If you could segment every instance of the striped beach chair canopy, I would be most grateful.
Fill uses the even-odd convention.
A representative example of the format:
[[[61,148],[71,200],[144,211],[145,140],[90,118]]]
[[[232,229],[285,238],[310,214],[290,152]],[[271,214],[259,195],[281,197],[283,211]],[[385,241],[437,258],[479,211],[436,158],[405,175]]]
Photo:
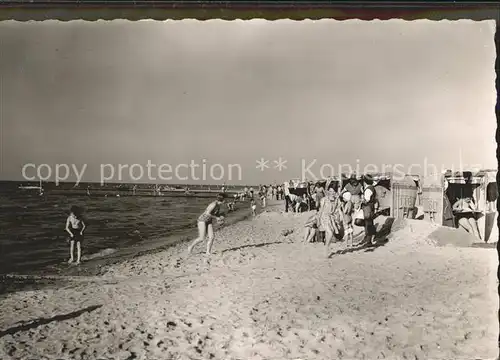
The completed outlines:
[[[306,181],[302,181],[301,179],[297,178],[295,179],[291,179],[290,181],[286,181],[284,184],[286,187],[291,181],[291,186],[288,187],[294,189],[301,188],[307,188],[308,186],[308,182]]]
[[[393,174],[388,172],[386,173],[369,173],[363,174],[363,176],[370,177],[371,177],[372,180],[377,181],[386,180],[390,180],[393,178]]]
[[[358,180],[362,180],[362,175],[358,174],[354,172],[355,173],[343,173],[338,176],[335,177],[344,180],[342,181],[346,181],[348,180],[352,177],[354,177],[358,179]]]

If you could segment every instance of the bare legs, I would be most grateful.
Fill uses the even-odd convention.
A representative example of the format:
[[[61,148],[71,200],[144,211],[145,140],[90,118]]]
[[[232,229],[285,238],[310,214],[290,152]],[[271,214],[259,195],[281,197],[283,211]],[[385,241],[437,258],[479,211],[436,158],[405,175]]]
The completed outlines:
[[[198,222],[198,230],[199,236],[192,243],[188,248],[188,253],[191,254],[194,247],[201,242],[205,240],[206,235],[208,235],[207,249],[206,254],[210,256],[214,238],[213,225],[211,224],[207,224],[204,222]]]
[[[346,227],[346,235],[347,233],[346,240],[346,246],[347,248],[351,248],[354,246],[353,241],[353,231],[352,226],[348,225]]]
[[[333,229],[327,228],[325,231],[325,246],[326,256],[329,257],[330,255],[329,251],[330,249],[330,244],[334,236]]]
[[[76,263],[77,265],[80,264],[81,260],[81,244],[78,240],[78,242],[76,242],[77,252],[77,258]],[[70,264],[74,262],[74,257],[73,257],[75,241],[73,240],[71,241],[70,242],[70,258],[68,262]]]
[[[207,245],[207,249],[206,254],[209,255],[211,254],[211,251],[214,239],[214,235],[213,226],[212,224],[208,224],[207,227],[208,240]]]
[[[68,262],[69,263],[73,263],[74,259],[73,257],[74,249],[74,245],[75,243],[72,239],[70,242],[70,258]]]
[[[463,217],[458,220],[458,224],[468,232],[471,233],[480,240],[481,240],[481,238],[477,222],[473,217],[468,218],[464,217]]]
[[[77,247],[77,259],[76,264],[80,264],[81,260],[81,243],[79,242],[76,243]]]
[[[305,232],[304,239],[304,243],[311,243],[316,233],[316,229],[311,227],[306,227]]]

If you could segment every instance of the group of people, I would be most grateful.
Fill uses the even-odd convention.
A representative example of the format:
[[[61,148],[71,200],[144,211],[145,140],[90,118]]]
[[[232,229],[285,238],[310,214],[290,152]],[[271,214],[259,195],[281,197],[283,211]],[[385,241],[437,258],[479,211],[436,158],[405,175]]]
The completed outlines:
[[[373,222],[378,205],[375,188],[376,183],[369,177],[359,178],[352,175],[349,181],[343,189],[335,189],[334,183],[325,191],[321,184],[316,184],[313,191],[309,193],[310,197],[309,201],[313,207],[314,212],[305,224],[305,230],[304,241],[308,243],[316,241],[322,241],[326,246],[327,253],[332,241],[342,241],[345,237],[347,247],[354,247],[353,238],[354,230],[352,225],[363,226],[365,231],[365,236],[362,242],[364,244],[373,244],[376,230]],[[295,198],[293,194],[289,194],[288,202],[293,204]]]
[[[320,184],[316,184],[313,193],[301,197],[290,192],[291,184],[281,186],[260,186],[257,194],[261,202],[262,207],[266,207],[266,199],[279,199],[284,198],[286,205],[286,212],[291,204],[294,212],[312,208],[315,212],[306,224],[306,242],[311,242],[316,238],[323,241],[328,248],[331,242],[341,240],[345,235],[352,241],[352,227],[353,221],[358,225],[365,227],[365,241],[371,241],[374,234],[373,223],[373,215],[376,208],[376,193],[372,185],[367,184],[369,180],[365,179],[367,186],[363,187],[357,178],[353,177],[340,193],[332,186],[325,190]],[[223,224],[225,219],[223,205],[226,201],[226,192],[218,193],[215,200],[211,202],[197,220],[198,236],[188,247],[188,252],[191,253],[194,247],[207,238],[206,251],[207,256],[211,254],[214,238],[213,223]],[[70,258],[68,262],[79,264],[81,260],[81,245],[84,239],[85,223],[82,210],[76,206],[73,206],[67,219],[65,229],[69,236],[68,241],[70,245]],[[257,206],[254,191],[251,187],[242,199],[249,198],[251,214],[255,217]],[[234,210],[234,198],[227,206],[229,211]],[[353,215],[362,211],[362,215],[357,217]],[[76,247],[76,262],[74,255]]]
[[[259,188],[257,194],[260,200],[264,202],[268,199],[283,200],[284,198],[284,189],[282,185],[274,184],[268,185],[259,185]],[[251,187],[245,187],[242,191],[233,196],[241,200],[248,199],[253,199],[255,195],[255,190]]]
[[[313,210],[314,212],[305,225],[306,229],[305,242],[323,241],[328,253],[331,241],[340,241],[347,235],[346,243],[349,247],[353,246],[353,224],[364,227],[366,235],[361,243],[372,244],[375,236],[375,227],[373,222],[378,206],[375,188],[376,183],[369,177],[359,178],[353,175],[344,188],[340,192],[332,185],[326,191],[320,183],[316,184],[303,197],[292,193],[293,184],[285,183],[282,188],[283,189],[286,211],[291,207],[293,211]],[[225,193],[217,194],[216,200],[212,202],[198,219],[198,236],[187,249],[190,254],[196,245],[208,238],[206,252],[208,256],[211,252],[214,237],[213,222],[224,223],[221,207],[225,201]],[[260,186],[257,194],[262,201],[261,205],[265,207],[265,198],[273,198],[273,187]],[[252,215],[256,215],[256,203],[254,191],[250,188],[244,198],[249,196]]]

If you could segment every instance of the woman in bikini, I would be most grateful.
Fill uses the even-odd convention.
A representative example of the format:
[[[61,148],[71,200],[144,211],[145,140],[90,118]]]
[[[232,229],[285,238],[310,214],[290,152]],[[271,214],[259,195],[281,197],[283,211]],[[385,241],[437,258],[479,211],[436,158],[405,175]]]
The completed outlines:
[[[209,204],[204,213],[199,216],[198,221],[198,231],[199,235],[188,248],[188,253],[191,254],[194,247],[199,243],[205,240],[206,235],[208,235],[208,238],[206,254],[210,256],[214,238],[213,221],[214,219],[220,222],[223,222],[224,216],[219,215],[221,206],[224,202],[225,198],[225,194],[221,193],[222,194],[218,194],[216,200]]]

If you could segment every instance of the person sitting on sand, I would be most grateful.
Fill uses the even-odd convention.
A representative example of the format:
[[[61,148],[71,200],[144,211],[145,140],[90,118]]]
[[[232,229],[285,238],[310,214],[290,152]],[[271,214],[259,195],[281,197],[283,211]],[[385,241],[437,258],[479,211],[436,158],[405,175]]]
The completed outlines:
[[[316,209],[314,212],[309,218],[305,224],[305,228],[304,243],[310,243],[314,242],[315,235],[317,234],[318,226],[318,213]]]
[[[343,237],[343,213],[340,201],[337,193],[332,187],[327,192],[327,196],[321,199],[320,208],[318,212],[318,219],[319,217],[318,228],[319,231],[325,232],[325,243],[327,256],[329,256],[329,249],[331,241],[334,237],[340,241]]]
[[[250,202],[251,212],[252,216],[255,217],[256,215],[256,208],[257,208],[255,200],[252,198]]]
[[[297,196],[297,197],[295,205],[295,212],[299,213],[307,211],[308,207],[308,201],[307,194],[302,195],[304,196]]]
[[[481,241],[481,237],[479,229],[476,218],[476,207],[472,198],[462,198],[464,199],[459,199],[454,203],[453,208],[458,225],[465,229],[467,232],[472,233]]]
[[[225,193],[221,193],[217,195],[216,200],[209,204],[204,213],[199,216],[198,221],[198,231],[199,235],[188,248],[188,253],[191,254],[194,247],[199,243],[205,240],[205,236],[208,234],[208,238],[206,254],[210,256],[214,238],[213,221],[214,219],[221,223],[225,217],[220,215],[220,206],[224,203],[225,199]]]
[[[289,208],[293,211],[291,212],[298,212],[298,210],[302,201],[302,198],[297,195],[291,193],[287,196],[285,196],[286,205],[286,211],[284,212],[288,212],[288,208]]]
[[[81,260],[81,244],[83,241],[84,235],[84,231],[86,227],[85,223],[83,220],[82,213],[79,207],[73,205],[70,210],[70,214],[66,221],[66,225],[65,230],[70,236],[69,240],[70,244],[70,258],[68,263],[74,263],[74,248],[75,242],[77,249],[77,257],[76,264],[80,264]]]

